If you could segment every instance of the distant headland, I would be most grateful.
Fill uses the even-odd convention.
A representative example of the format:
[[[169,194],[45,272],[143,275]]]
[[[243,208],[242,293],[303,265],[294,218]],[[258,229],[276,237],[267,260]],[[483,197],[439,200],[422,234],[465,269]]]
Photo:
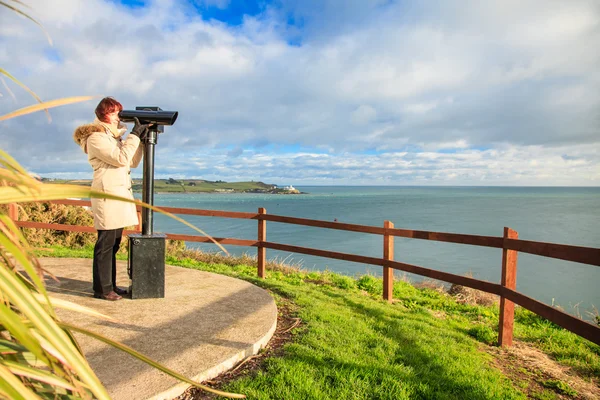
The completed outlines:
[[[170,178],[166,179],[154,179],[154,193],[254,193],[277,194],[303,194],[292,186],[280,186],[273,184],[269,184],[258,181],[240,182],[226,182],[221,180],[213,181],[198,179],[178,179]],[[42,182],[52,183],[72,184],[86,186],[90,186],[92,181],[88,179],[69,180],[49,178],[41,178]],[[132,179],[132,188],[134,192],[142,192],[142,179]]]

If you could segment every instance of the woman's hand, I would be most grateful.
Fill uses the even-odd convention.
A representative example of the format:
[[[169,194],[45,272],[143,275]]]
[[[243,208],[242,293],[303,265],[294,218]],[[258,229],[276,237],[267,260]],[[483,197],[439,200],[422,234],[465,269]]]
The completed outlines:
[[[138,118],[136,116],[134,119],[135,123],[131,133],[141,139],[144,138],[147,132],[149,127],[153,125],[154,124],[141,124]]]

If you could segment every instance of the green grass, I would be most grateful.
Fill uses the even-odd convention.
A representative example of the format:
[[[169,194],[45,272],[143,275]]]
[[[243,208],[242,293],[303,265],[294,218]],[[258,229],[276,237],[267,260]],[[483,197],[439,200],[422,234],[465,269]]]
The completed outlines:
[[[154,184],[154,188],[155,192],[164,193],[207,193],[223,191],[243,192],[254,191],[267,191],[276,193],[283,192],[283,190],[272,190],[273,185],[260,182],[230,182],[216,181],[194,180],[174,180],[170,181],[166,179],[155,179]],[[56,180],[47,182],[52,184],[57,183],[82,185],[87,186],[91,185],[91,180],[77,180],[73,181],[67,180]],[[142,179],[133,179],[132,189],[138,192],[142,190]]]
[[[217,265],[205,266],[199,268],[247,279],[293,301],[299,308],[298,315],[306,325],[297,331],[297,340],[285,347],[284,356],[268,359],[265,370],[257,375],[243,378],[230,384],[227,389],[244,393],[254,399],[391,399],[427,398],[434,399],[521,399],[526,397],[499,372],[489,366],[490,356],[478,350],[479,342],[464,333],[466,324],[438,318],[417,301],[418,290],[405,283],[397,284],[397,292],[407,291],[406,300],[390,305],[372,296],[379,293],[373,277],[363,278],[352,288],[338,288],[333,274],[326,274],[321,280],[322,284],[305,283],[301,273],[286,275],[280,272],[272,273],[263,281],[255,278],[255,267],[223,268]],[[424,291],[423,304],[437,303],[433,291]],[[194,266],[193,260],[186,260],[180,264]],[[337,280],[344,286],[348,286],[348,280]],[[178,263],[173,258],[168,263]],[[369,291],[363,291],[366,283]]]
[[[215,272],[247,280],[272,292],[276,297],[291,300],[296,306],[296,312],[303,324],[294,330],[295,339],[284,347],[282,355],[265,360],[265,368],[255,375],[243,377],[227,385],[226,390],[244,393],[253,399],[524,399],[524,385],[513,384],[498,370],[492,367],[491,356],[482,349],[497,342],[498,308],[458,304],[450,295],[431,289],[418,289],[406,282],[395,281],[393,305],[381,300],[382,283],[380,279],[366,275],[357,280],[329,272],[269,271],[265,280],[257,279],[255,266],[243,265],[232,266],[202,263],[191,258],[181,259],[168,255],[167,264]],[[517,308],[515,338],[538,347],[562,364],[571,366],[582,376],[592,378],[600,376],[600,347],[569,332],[521,308]],[[570,387],[559,381],[547,381],[544,392],[528,393],[532,397],[544,398],[555,394],[572,394]],[[90,249],[70,250],[55,248],[48,256],[91,257]]]
[[[554,389],[555,390],[561,394],[563,394],[574,397],[578,395],[576,391],[569,387],[569,385],[561,381],[557,380],[548,380],[544,382],[543,381],[543,385],[548,388]]]
[[[272,185],[268,185],[261,182],[216,182],[197,180],[179,180],[179,184],[175,183],[167,183],[167,180],[155,180],[154,190],[158,192],[210,192],[230,190],[237,192],[256,190],[266,190],[271,189]],[[136,180],[136,185],[134,185],[134,190],[142,190],[141,180]],[[192,181],[195,185],[193,186],[189,185]]]

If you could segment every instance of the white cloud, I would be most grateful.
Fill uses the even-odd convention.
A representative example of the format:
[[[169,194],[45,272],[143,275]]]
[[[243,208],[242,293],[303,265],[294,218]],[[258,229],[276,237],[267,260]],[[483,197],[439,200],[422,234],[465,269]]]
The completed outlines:
[[[363,125],[367,124],[371,122],[376,118],[377,112],[374,108],[368,105],[363,104],[358,107],[352,112],[351,117],[352,122],[357,125]]]
[[[427,102],[415,103],[409,104],[404,107],[404,111],[408,113],[419,114],[423,114],[435,109],[437,106],[437,102],[435,101],[431,101],[433,102]]]
[[[110,1],[92,0],[31,1],[32,12],[52,35],[55,45],[50,49],[41,31],[29,21],[0,10],[0,64],[46,99],[77,95],[113,95],[130,108],[139,105],[156,105],[181,112],[178,122],[159,138],[158,154],[168,155],[160,169],[190,175],[210,173],[217,179],[264,176],[276,181],[280,175],[285,182],[367,183],[372,180],[388,184],[411,182],[433,183],[540,184],[598,184],[600,136],[600,52],[591,51],[600,43],[600,4],[594,1],[534,1],[446,2],[433,9],[417,2],[349,1],[341,9],[338,2],[284,1],[235,26],[194,15],[183,1],[157,0],[142,8],[128,8]],[[38,174],[85,174],[89,167],[70,138],[74,127],[93,118],[92,102],[52,110],[54,122],[48,126],[42,113],[0,123],[3,147]],[[1,85],[0,114],[32,103],[30,96],[8,81],[17,98],[16,104]],[[228,0],[198,1],[200,6],[228,7]],[[287,22],[290,15],[303,23],[292,27]]]
[[[404,152],[392,152],[380,154],[356,154],[352,153],[324,154],[301,152],[291,154],[274,150],[269,152],[244,152],[232,160],[226,152],[212,151],[201,154],[202,162],[189,165],[189,160],[177,160],[176,170],[187,176],[217,180],[224,176],[235,177],[241,180],[262,179],[268,182],[292,182],[296,184],[362,184],[367,185],[380,184],[477,185],[484,181],[486,185],[545,185],[550,177],[555,185],[598,185],[600,181],[600,171],[597,167],[600,160],[598,149],[591,149],[585,146],[573,146],[561,149],[538,146],[503,146],[499,149],[489,150],[458,149],[449,153],[441,153],[434,151]],[[171,171],[158,167],[158,175],[165,178],[170,177]],[[160,152],[156,158],[169,158],[169,152]]]
[[[196,0],[197,3],[206,5],[207,6],[215,6],[221,9],[225,9],[230,4],[230,0]]]

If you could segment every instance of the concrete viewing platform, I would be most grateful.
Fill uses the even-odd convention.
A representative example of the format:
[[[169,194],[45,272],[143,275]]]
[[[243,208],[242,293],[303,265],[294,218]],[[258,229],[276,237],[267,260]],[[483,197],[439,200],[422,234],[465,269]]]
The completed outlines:
[[[93,309],[116,319],[117,323],[57,308],[57,313],[62,320],[99,333],[129,346],[175,371],[199,382],[210,379],[231,368],[245,358],[257,353],[271,338],[276,328],[277,310],[274,300],[265,290],[244,281],[212,273],[166,265],[165,299],[127,299],[114,302],[92,298],[92,259],[45,258],[41,260],[42,265],[60,280],[45,279],[51,296],[67,300]],[[81,334],[75,335],[87,359],[113,399],[118,400],[157,399],[171,399],[181,394],[188,386],[119,350]],[[126,262],[119,261],[117,283],[122,287],[128,286],[127,267]]]

